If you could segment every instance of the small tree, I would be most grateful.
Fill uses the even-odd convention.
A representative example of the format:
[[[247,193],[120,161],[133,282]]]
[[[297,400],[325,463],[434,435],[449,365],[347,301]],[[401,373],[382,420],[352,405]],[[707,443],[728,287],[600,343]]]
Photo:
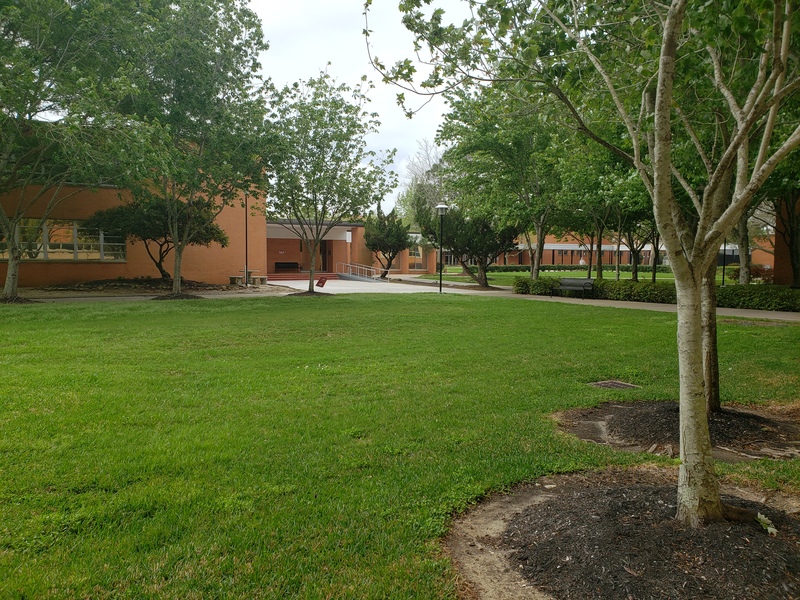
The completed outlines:
[[[141,241],[144,245],[147,253],[163,279],[170,280],[171,276],[164,266],[164,261],[175,246],[170,230],[169,221],[169,206],[165,201],[157,199],[152,202],[137,200],[118,206],[96,212],[86,221],[85,226],[121,236],[130,241]],[[204,216],[205,226],[199,224],[193,228],[189,245],[209,246],[213,243],[217,243],[222,247],[227,247],[229,239],[227,235],[214,220],[214,216],[210,211],[204,214],[197,214],[193,217],[199,220]],[[187,210],[181,210],[179,218],[179,228],[186,229],[189,216]]]
[[[423,237],[437,247],[447,248],[459,262],[464,272],[470,275],[479,286],[488,287],[487,267],[502,253],[512,251],[516,246],[516,239],[520,232],[518,226],[505,222],[495,214],[485,210],[476,202],[468,211],[453,204],[441,221],[435,209],[418,199],[415,208],[415,220],[419,224]],[[470,262],[478,268],[476,273],[470,268]],[[443,240],[439,237],[441,224]]]
[[[366,247],[372,252],[383,268],[380,278],[386,278],[396,257],[404,250],[411,248],[415,243],[409,234],[411,224],[404,224],[394,209],[387,214],[383,213],[379,202],[375,213],[371,213],[365,220],[364,239]]]
[[[344,85],[336,85],[329,75],[321,73],[319,77],[287,87],[274,95],[272,100],[274,128],[280,141],[266,209],[268,218],[273,218],[302,241],[310,255],[309,284],[308,291],[313,294],[317,252],[321,242],[334,227],[345,221],[359,219],[369,206],[382,198],[396,186],[396,175],[388,170],[394,151],[381,158],[366,147],[366,136],[376,131],[379,124],[376,113],[367,113],[364,108],[368,100],[363,89],[354,89]]]

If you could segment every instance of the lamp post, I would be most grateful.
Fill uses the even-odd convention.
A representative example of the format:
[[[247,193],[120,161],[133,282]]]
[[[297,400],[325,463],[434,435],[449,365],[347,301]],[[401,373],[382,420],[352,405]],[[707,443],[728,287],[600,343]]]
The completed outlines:
[[[245,287],[249,287],[249,277],[248,244],[248,197],[246,192],[244,195],[244,209],[245,242],[245,266],[244,275]]]
[[[438,264],[439,270],[439,293],[442,294],[443,255],[443,219],[448,210],[448,205],[441,203],[436,206],[437,213],[439,216],[440,223],[439,240],[439,260]]]

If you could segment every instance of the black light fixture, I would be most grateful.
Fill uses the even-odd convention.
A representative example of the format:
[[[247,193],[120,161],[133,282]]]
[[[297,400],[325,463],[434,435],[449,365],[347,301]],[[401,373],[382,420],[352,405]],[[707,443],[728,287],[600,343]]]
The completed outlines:
[[[442,294],[442,289],[443,259],[443,219],[448,210],[448,206],[442,202],[435,207],[440,220],[439,243],[439,259],[438,263],[439,271],[439,293]]]

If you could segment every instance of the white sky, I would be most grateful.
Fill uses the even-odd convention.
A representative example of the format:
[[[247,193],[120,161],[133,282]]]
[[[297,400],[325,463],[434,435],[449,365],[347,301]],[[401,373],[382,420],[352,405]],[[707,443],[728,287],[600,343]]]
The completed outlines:
[[[382,124],[379,134],[369,137],[370,149],[378,151],[396,148],[397,152],[394,169],[400,177],[401,185],[385,205],[389,207],[402,185],[408,160],[416,154],[419,141],[426,139],[433,141],[445,107],[442,98],[436,98],[409,121],[396,103],[396,94],[403,91],[395,86],[383,84],[379,74],[370,66],[364,35],[363,0],[250,0],[250,6],[261,18],[265,38],[270,44],[270,50],[261,57],[264,75],[270,77],[276,85],[281,86],[316,76],[325,69],[340,83],[356,86],[364,74],[377,86],[369,94],[371,101],[369,109],[378,113]],[[398,0],[374,0],[369,14],[370,41],[373,53],[387,66],[401,59],[413,57],[413,36],[402,26],[400,13],[397,8]],[[406,92],[409,106],[416,108],[426,100]],[[441,0],[436,4],[445,7],[459,5],[459,0]]]

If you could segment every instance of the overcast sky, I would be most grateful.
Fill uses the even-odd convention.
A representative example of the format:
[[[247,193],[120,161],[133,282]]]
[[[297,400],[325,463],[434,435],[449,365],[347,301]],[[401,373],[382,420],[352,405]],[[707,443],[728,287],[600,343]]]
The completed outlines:
[[[251,0],[250,7],[261,17],[265,38],[270,42],[270,50],[262,56],[263,73],[280,86],[317,76],[321,70],[326,70],[340,83],[356,86],[364,74],[377,86],[370,93],[370,110],[379,113],[382,124],[379,135],[369,137],[369,145],[372,150],[398,149],[394,168],[403,182],[407,161],[416,154],[419,140],[433,140],[446,104],[437,97],[409,121],[396,103],[397,87],[381,83],[379,74],[370,66],[364,35],[363,0]],[[369,27],[373,32],[370,41],[374,54],[386,65],[403,58],[413,58],[413,38],[402,25],[397,7],[398,0],[374,0],[370,12]],[[425,101],[421,98],[412,98],[405,94],[415,108]],[[440,5],[458,6],[458,0],[444,0]]]

